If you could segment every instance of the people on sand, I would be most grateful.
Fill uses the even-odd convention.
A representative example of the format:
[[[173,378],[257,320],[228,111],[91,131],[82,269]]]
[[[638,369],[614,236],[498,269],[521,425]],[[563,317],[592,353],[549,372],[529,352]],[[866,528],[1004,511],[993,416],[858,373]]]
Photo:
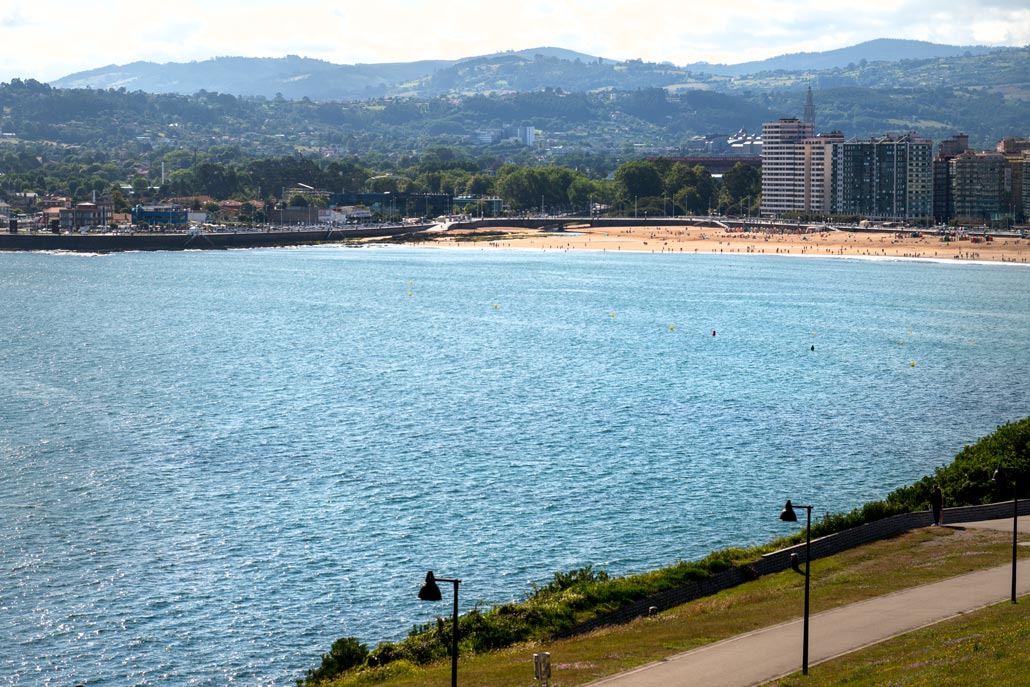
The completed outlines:
[[[934,484],[930,494],[930,503],[933,515],[933,526],[940,526],[942,522],[943,503],[944,501],[942,492],[940,488],[939,484]]]

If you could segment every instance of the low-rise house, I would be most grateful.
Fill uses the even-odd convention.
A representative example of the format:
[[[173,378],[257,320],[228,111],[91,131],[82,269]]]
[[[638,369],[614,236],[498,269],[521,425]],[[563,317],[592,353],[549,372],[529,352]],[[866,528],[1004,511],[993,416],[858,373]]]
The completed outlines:
[[[179,227],[187,226],[189,211],[178,205],[137,205],[132,212],[132,218],[133,224],[162,225],[169,225]]]
[[[334,216],[333,220],[344,223],[366,223],[372,221],[372,213],[367,207],[359,206],[342,206],[334,209]]]
[[[239,217],[243,204],[241,201],[231,200],[218,201],[219,211],[219,215],[224,219],[233,219]]]
[[[113,205],[108,202],[87,202],[78,204],[71,208],[59,209],[59,223],[61,231],[76,231],[109,226],[113,212]]]

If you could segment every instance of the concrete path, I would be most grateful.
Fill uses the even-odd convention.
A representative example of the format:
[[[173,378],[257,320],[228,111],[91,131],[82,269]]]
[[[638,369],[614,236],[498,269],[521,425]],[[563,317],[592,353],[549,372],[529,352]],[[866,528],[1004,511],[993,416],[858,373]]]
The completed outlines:
[[[955,616],[1008,600],[1011,596],[1011,563],[876,598],[810,616],[809,666]],[[752,687],[801,670],[803,619],[737,636],[591,683],[589,687]],[[1017,565],[1017,596],[1030,594],[1030,560]],[[1012,523],[1011,519],[976,523],[963,523],[960,527],[988,528],[1011,531]],[[1019,526],[1022,533],[1030,518],[1021,517]]]

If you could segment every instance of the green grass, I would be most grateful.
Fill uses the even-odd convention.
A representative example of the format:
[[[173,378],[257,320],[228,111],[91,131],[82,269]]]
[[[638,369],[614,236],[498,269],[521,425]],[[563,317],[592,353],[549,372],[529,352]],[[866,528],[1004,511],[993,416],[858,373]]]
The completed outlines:
[[[622,626],[606,628],[568,640],[531,642],[479,655],[461,656],[458,676],[463,687],[528,687],[533,684],[532,653],[549,650],[552,658],[552,687],[572,687],[731,636],[800,617],[804,579],[789,570],[677,607],[652,618],[642,618]],[[812,562],[812,613],[1007,562],[1011,555],[1011,536],[1001,531],[924,528]],[[935,647],[932,656],[887,653],[863,660],[865,653],[879,650],[881,645],[813,669],[804,684],[909,685],[982,684],[983,661],[970,660],[966,682],[942,682],[929,671],[925,682],[896,682],[894,676],[948,664],[957,654],[984,654],[988,663],[996,656],[998,677],[992,679],[995,685],[1020,684],[1012,680],[1023,673],[1012,666],[1007,653],[1026,656],[1030,635],[1024,611],[1019,629],[980,640],[981,630],[964,628],[981,614],[964,618],[949,642],[916,642],[914,646],[925,653],[929,644]],[[445,687],[450,681],[450,662],[446,660],[422,668],[402,661],[328,682],[333,687],[380,684],[392,687]],[[829,671],[850,660],[859,661],[852,667],[846,666],[833,678]],[[810,682],[813,675],[826,671],[826,682]],[[777,684],[800,685],[792,676]],[[983,613],[1008,613],[1006,608],[993,608]],[[861,677],[868,682],[844,682]],[[937,626],[919,632],[934,633]]]
[[[1020,604],[1003,603],[919,630],[828,662],[811,666],[809,676],[794,675],[767,683],[768,687],[827,687],[841,685],[852,687],[879,687],[886,685],[901,687],[968,687],[972,685],[990,685],[994,687],[1027,685],[1026,663],[1030,650],[1030,609],[1024,599]]]

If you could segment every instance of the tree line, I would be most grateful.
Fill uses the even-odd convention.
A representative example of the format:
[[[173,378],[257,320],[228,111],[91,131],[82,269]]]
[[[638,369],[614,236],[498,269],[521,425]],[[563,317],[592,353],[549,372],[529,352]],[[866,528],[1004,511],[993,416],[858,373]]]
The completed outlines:
[[[76,203],[97,195],[111,198],[117,211],[125,211],[137,203],[153,203],[163,199],[205,196],[215,201],[232,199],[247,202],[259,209],[278,204],[317,204],[316,199],[288,195],[287,189],[300,183],[331,193],[445,194],[454,197],[499,198],[512,213],[542,212],[587,214],[595,212],[638,217],[701,214],[714,210],[742,214],[759,207],[760,171],[740,162],[718,180],[703,167],[663,158],[625,161],[606,174],[608,167],[512,164],[492,157],[475,158],[460,150],[440,147],[392,159],[365,160],[355,157],[325,162],[298,155],[250,159],[235,148],[214,148],[204,151],[176,150],[149,158],[143,165],[127,164],[99,151],[84,151],[50,160],[46,150],[28,148],[0,153],[0,164],[11,171],[0,177],[0,193],[9,197],[21,193],[66,195]],[[477,214],[484,209],[474,205],[467,211]]]

